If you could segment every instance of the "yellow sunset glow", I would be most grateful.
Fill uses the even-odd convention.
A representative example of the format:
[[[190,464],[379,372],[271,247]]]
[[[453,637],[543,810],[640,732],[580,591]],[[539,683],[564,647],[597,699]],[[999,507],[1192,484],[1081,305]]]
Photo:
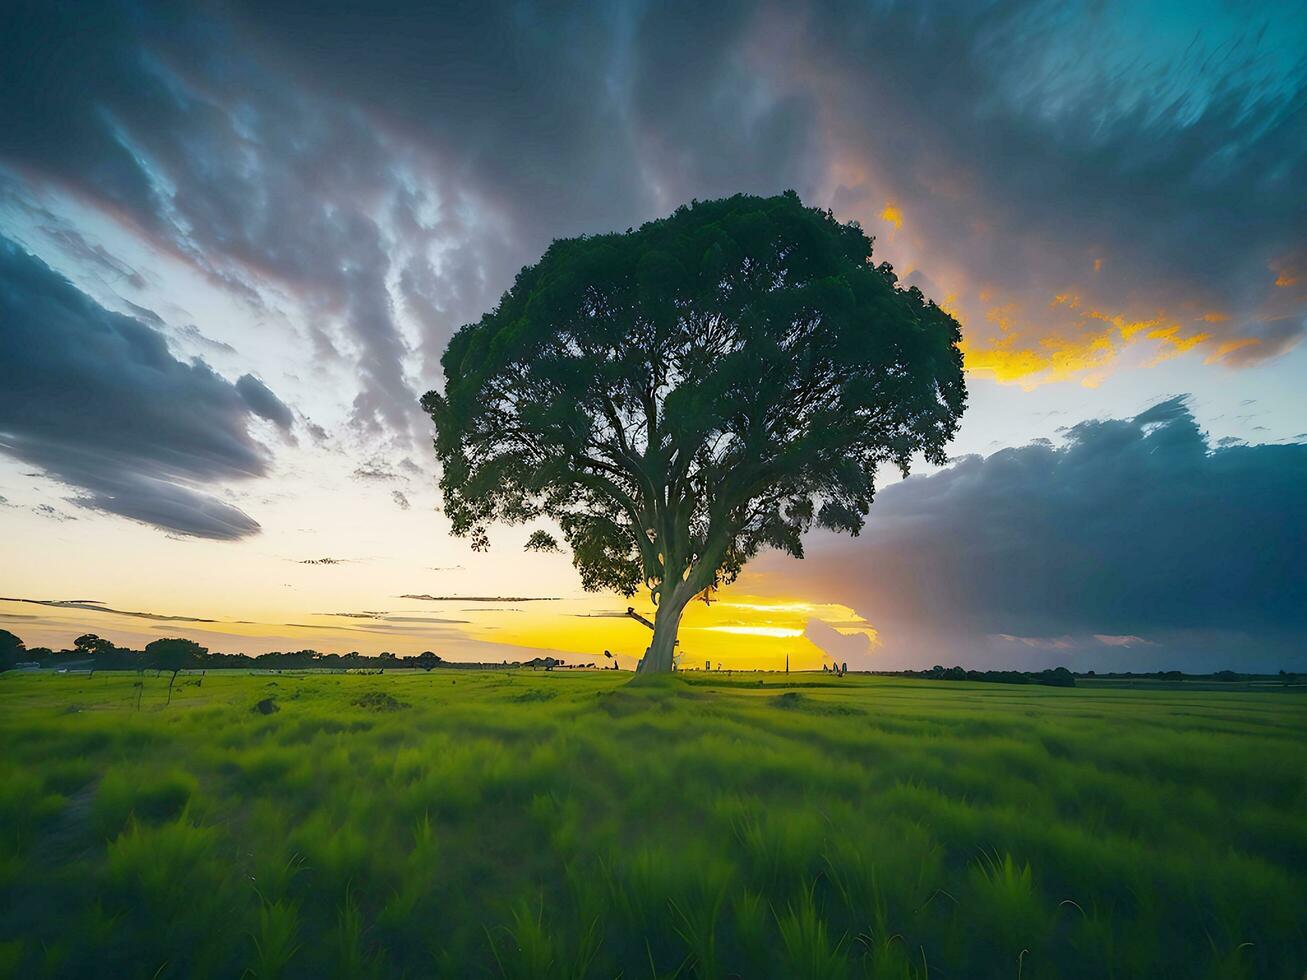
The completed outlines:
[[[1047,383],[1076,380],[1086,387],[1096,387],[1126,347],[1143,339],[1155,342],[1158,351],[1148,364],[1153,366],[1212,340],[1210,332],[1190,332],[1182,324],[1163,315],[1137,319],[1118,312],[1083,307],[1079,294],[1069,291],[1055,293],[1048,306],[1053,315],[1062,314],[1064,326],[1053,326],[1038,320],[1028,323],[1014,303],[988,307],[984,318],[997,328],[997,334],[972,331],[960,343],[967,371],[1006,384],[1016,384],[1028,390]],[[1226,320],[1225,314],[1210,312],[1200,318],[1208,324]],[[1214,358],[1246,344],[1244,340],[1229,341]]]
[[[791,638],[802,635],[802,629],[787,627],[765,626],[727,625],[716,626],[692,627],[696,629],[707,632],[717,632],[751,636],[758,636],[778,638]]]
[[[752,668],[779,669],[789,660],[791,669],[816,669],[831,659],[804,634],[810,619],[838,625],[842,635],[861,633],[876,643],[875,629],[853,610],[841,605],[778,600],[749,596],[731,597],[728,601],[694,602],[685,611],[680,632],[680,653],[684,667],[701,667],[706,660],[736,669]],[[527,609],[510,617],[491,617],[468,625],[467,631],[477,639],[530,648],[557,650],[602,662],[605,649],[615,655],[623,667],[632,667],[649,642],[649,628],[623,615],[627,601],[596,596],[591,600],[578,600]],[[638,613],[651,620],[655,611],[644,602],[634,603]]]
[[[599,595],[540,602],[477,603],[453,599],[429,604],[411,601],[391,603],[389,611],[291,614],[284,623],[273,620],[157,621],[115,607],[52,607],[0,599],[0,613],[25,620],[22,631],[31,644],[67,645],[79,632],[92,632],[138,647],[160,636],[185,635],[217,651],[257,654],[271,650],[314,649],[342,654],[355,650],[371,655],[386,649],[405,657],[429,648],[451,659],[522,660],[562,653],[569,664],[608,664],[603,651],[611,652],[623,668],[632,668],[649,643],[650,630],[624,613],[630,602],[623,598]],[[820,621],[843,636],[866,635],[871,648],[879,644],[875,629],[850,608],[841,605],[741,595],[710,603],[694,602],[685,611],[680,632],[682,664],[687,668],[702,668],[705,661],[733,669],[779,669],[812,670],[832,660],[805,635],[810,621]],[[634,600],[637,611],[651,620],[655,611],[645,601]],[[484,642],[500,645],[487,653]]]
[[[1083,338],[1044,337],[1036,341],[1036,348],[1019,346],[1021,337],[1014,333],[985,344],[973,344],[964,337],[959,346],[963,353],[967,372],[983,375],[1001,383],[1016,383],[1028,389],[1045,383],[1066,380],[1106,366],[1116,357],[1116,349],[1107,332],[1100,332]]]

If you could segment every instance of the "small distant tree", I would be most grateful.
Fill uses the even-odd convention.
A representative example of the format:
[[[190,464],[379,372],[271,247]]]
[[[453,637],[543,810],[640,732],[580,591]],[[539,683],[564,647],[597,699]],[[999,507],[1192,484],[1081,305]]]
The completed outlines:
[[[208,652],[207,648],[191,640],[179,638],[169,638],[153,641],[145,646],[146,664],[158,670],[171,672],[167,703],[170,704],[173,687],[179,670],[198,666],[202,659]]]
[[[1046,686],[1067,687],[1076,687],[1075,675],[1067,668],[1059,666],[1050,670],[1043,671],[1038,682]]]
[[[446,390],[427,393],[421,402],[434,421],[443,495],[452,530],[483,551],[490,523],[549,520],[561,530],[586,589],[631,595],[644,586],[656,606],[653,639],[640,671],[669,672],[683,610],[692,598],[731,581],[760,549],[771,547],[802,558],[801,535],[813,525],[857,535],[870,508],[878,467],[890,463],[906,473],[915,454],[941,464],[966,402],[958,322],[914,287],[903,289],[889,264],[872,262],[872,241],[856,223],[843,224],[790,193],[768,199],[746,196],[693,204],[635,231],[555,241],[536,265],[523,270],[495,310],[457,332],[442,358]],[[558,550],[554,534],[542,528],[529,535],[528,550]]]
[[[427,672],[443,663],[443,658],[428,649],[416,657],[417,665]]]
[[[87,656],[104,656],[114,652],[115,648],[112,642],[93,634],[85,634],[75,639],[74,644],[75,651]]]

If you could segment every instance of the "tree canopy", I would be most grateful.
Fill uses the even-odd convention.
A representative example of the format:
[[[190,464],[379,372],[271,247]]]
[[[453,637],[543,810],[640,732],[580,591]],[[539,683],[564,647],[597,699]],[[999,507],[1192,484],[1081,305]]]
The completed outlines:
[[[152,668],[175,672],[198,664],[208,652],[207,648],[192,640],[181,638],[166,638],[153,641],[145,646],[144,651],[147,661]]]
[[[906,473],[915,454],[940,463],[966,403],[958,323],[916,288],[903,288],[889,264],[872,262],[872,241],[856,223],[843,224],[790,193],[770,198],[744,196],[692,204],[634,231],[554,241],[538,263],[522,270],[495,310],[457,332],[444,354],[445,391],[427,393],[421,402],[434,421],[444,500],[453,531],[484,550],[490,523],[552,522],[568,543],[585,588],[632,594],[645,585],[658,608],[646,670],[669,670],[680,614],[690,597],[733,580],[747,561],[765,546],[802,558],[802,534],[814,525],[857,535],[869,512],[878,466],[891,463]],[[528,549],[557,549],[555,533],[543,526],[529,535]]]
[[[112,642],[96,635],[87,633],[77,637],[74,641],[74,649],[83,654],[101,656],[113,652],[114,648]]]
[[[25,646],[22,640],[16,635],[4,629],[0,629],[0,670],[8,669],[18,662],[25,652]]]

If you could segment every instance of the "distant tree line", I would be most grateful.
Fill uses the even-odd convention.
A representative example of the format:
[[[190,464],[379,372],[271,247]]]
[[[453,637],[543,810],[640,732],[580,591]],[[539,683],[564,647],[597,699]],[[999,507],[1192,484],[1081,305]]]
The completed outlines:
[[[1148,672],[1097,672],[1090,670],[1079,676],[1099,679],[1122,680],[1155,680],[1172,681],[1195,680],[1231,683],[1277,679],[1287,684],[1292,684],[1298,682],[1299,674],[1281,669],[1278,674],[1254,673],[1242,673],[1226,669],[1207,673],[1189,673],[1178,670],[1171,670]]]
[[[153,641],[140,651],[118,646],[111,641],[90,633],[78,637],[71,648],[56,651],[46,647],[26,647],[19,636],[0,629],[0,670],[11,669],[22,663],[33,663],[45,668],[71,667],[99,670],[155,670],[174,673],[181,670],[242,668],[247,669],[353,669],[418,668],[428,670],[447,663],[433,650],[402,658],[391,652],[370,656],[355,652],[346,654],[324,653],[310,649],[288,652],[271,652],[253,656],[241,653],[229,654],[213,652],[195,641],[179,638],[165,638]]]
[[[1035,671],[998,670],[980,671],[965,669],[959,666],[947,667],[937,665],[928,670],[911,670],[884,672],[889,675],[931,680],[968,681],[1020,684],[1036,684],[1059,687],[1076,687],[1076,678],[1104,680],[1126,680],[1199,681],[1233,683],[1254,681],[1277,680],[1286,685],[1297,684],[1298,674],[1280,670],[1277,675],[1234,672],[1228,669],[1207,673],[1188,673],[1178,670],[1169,670],[1149,672],[1097,672],[1090,670],[1080,673],[1074,673],[1064,667]]]
[[[71,648],[56,651],[46,647],[28,647],[14,634],[0,628],[0,672],[31,662],[45,669],[154,670],[175,674],[182,670],[223,669],[295,670],[300,669],[360,670],[457,668],[474,669],[521,667],[550,670],[568,666],[562,660],[545,656],[526,661],[476,663],[447,661],[431,650],[403,658],[389,651],[370,656],[355,651],[347,654],[325,653],[310,649],[287,652],[270,652],[253,656],[241,653],[228,654],[212,652],[195,641],[179,638],[159,638],[138,651],[120,646],[89,632],[76,638]],[[1063,667],[1039,671],[992,670],[980,671],[937,665],[927,670],[873,672],[886,676],[898,676],[931,680],[964,681],[1074,687],[1077,677],[1116,680],[1138,680],[1243,682],[1276,679],[1286,685],[1298,684],[1299,674],[1280,670],[1278,675],[1245,673],[1224,670],[1203,674],[1186,673],[1178,670],[1147,672],[1096,672],[1091,670],[1076,674]]]
[[[1005,670],[978,671],[966,669],[960,666],[948,667],[937,665],[928,670],[915,671],[911,670],[895,672],[895,676],[903,676],[930,680],[971,681],[1016,684],[1036,684],[1059,687],[1075,687],[1075,675],[1064,666],[1036,672]]]

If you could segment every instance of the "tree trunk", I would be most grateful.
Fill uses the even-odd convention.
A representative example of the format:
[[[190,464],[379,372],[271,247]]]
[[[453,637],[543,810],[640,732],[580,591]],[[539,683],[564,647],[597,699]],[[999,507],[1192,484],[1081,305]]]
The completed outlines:
[[[685,598],[678,601],[674,595],[659,604],[654,619],[654,630],[652,642],[639,667],[639,674],[657,674],[670,673],[673,668],[674,651],[680,621],[686,602]]]
[[[173,688],[177,675],[177,671],[174,670],[171,677],[168,692],[167,704],[170,705]]]

